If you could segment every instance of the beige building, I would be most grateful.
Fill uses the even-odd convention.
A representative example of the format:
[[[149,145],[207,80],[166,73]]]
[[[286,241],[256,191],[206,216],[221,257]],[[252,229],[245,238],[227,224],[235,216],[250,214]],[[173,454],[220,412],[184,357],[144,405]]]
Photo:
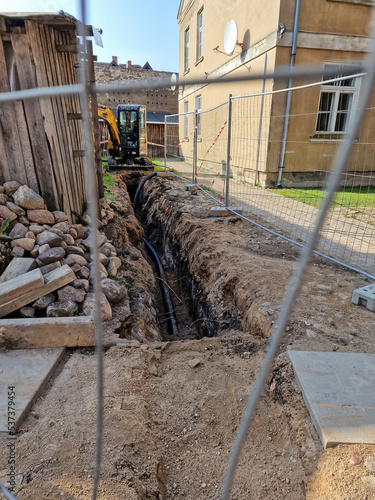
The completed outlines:
[[[179,77],[215,77],[263,73],[266,64],[267,72],[273,72],[277,66],[291,65],[293,34],[296,38],[296,50],[293,58],[296,65],[330,66],[335,77],[351,66],[358,66],[369,49],[369,24],[372,0],[233,0],[229,2],[214,0],[181,0],[178,13],[179,33]],[[232,100],[231,171],[235,177],[252,181],[258,169],[257,182],[265,186],[280,183],[284,186],[301,185],[311,186],[322,184],[338,145],[342,140],[353,115],[360,96],[361,77],[291,92],[290,113],[285,121],[287,92],[265,96],[261,115],[261,97]],[[205,111],[227,100],[229,95],[238,96],[262,92],[262,80],[222,84],[185,86],[179,93],[179,114],[197,109]],[[348,169],[354,181],[358,172],[370,171],[373,167],[375,130],[374,116],[370,113],[361,130]],[[214,142],[225,116],[224,110],[202,113],[198,130],[198,161],[207,154],[207,144]],[[227,22],[233,19],[238,27],[238,42],[230,56],[224,51],[224,34]],[[265,82],[265,92],[288,87],[288,81],[276,82],[271,79]],[[226,163],[225,146],[217,141],[218,152],[213,163]],[[186,135],[188,119],[180,123],[180,141]],[[180,154],[189,156],[187,143],[182,143]],[[312,83],[307,80],[294,82],[293,86]],[[262,119],[258,135],[260,115]]]

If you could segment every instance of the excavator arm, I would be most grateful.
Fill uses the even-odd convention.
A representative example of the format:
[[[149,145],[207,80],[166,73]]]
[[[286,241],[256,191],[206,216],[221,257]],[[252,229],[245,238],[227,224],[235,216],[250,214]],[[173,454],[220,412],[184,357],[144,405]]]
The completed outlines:
[[[111,156],[115,157],[120,155],[120,139],[118,130],[115,116],[113,112],[107,107],[102,106],[98,105],[98,117],[104,121],[107,125],[109,134],[108,149]]]

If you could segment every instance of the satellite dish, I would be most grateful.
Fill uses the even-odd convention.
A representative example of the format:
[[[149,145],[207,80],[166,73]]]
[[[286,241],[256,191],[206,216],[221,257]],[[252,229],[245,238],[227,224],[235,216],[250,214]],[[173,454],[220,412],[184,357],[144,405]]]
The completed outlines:
[[[230,56],[233,52],[237,44],[238,36],[238,30],[236,22],[234,20],[230,20],[227,24],[225,29],[224,38],[224,47],[225,53]]]
[[[177,81],[177,77],[176,73],[173,73],[171,77],[171,81],[172,85],[171,84],[171,89],[173,92],[176,88],[176,85],[175,84]]]

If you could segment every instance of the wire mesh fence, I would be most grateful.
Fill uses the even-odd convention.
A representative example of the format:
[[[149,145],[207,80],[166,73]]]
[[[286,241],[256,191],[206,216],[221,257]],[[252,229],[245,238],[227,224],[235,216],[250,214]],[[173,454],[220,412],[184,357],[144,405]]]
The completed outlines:
[[[264,226],[303,246],[317,218],[325,193],[325,186],[332,167],[332,161],[341,143],[346,140],[346,133],[358,106],[358,94],[363,74],[332,79],[297,87],[291,90],[291,105],[285,142],[281,133],[285,122],[285,105],[288,89],[245,96],[236,96],[212,109],[198,112],[194,128],[193,114],[179,116],[179,127],[183,124],[187,139],[192,138],[192,142],[182,142],[173,152],[167,141],[167,152],[173,157],[175,169],[188,178],[194,178],[198,185],[230,208],[241,207],[245,216],[260,218]],[[328,257],[373,276],[375,268],[375,194],[374,161],[375,143],[373,102],[371,102],[360,127],[337,192],[330,207],[321,235],[318,251]],[[196,167],[193,166],[194,147],[196,151]],[[176,134],[177,123],[172,132]],[[194,144],[194,129],[197,136]]]

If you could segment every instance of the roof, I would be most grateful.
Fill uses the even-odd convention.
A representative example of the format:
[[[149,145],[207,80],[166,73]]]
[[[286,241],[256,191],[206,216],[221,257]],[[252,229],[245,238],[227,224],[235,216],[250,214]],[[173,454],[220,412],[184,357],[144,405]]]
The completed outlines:
[[[152,112],[147,112],[146,122],[149,123],[162,123],[164,124],[166,116],[170,116],[168,113]],[[171,116],[171,119],[167,121],[170,123],[177,123],[178,121],[178,117],[176,116]]]

